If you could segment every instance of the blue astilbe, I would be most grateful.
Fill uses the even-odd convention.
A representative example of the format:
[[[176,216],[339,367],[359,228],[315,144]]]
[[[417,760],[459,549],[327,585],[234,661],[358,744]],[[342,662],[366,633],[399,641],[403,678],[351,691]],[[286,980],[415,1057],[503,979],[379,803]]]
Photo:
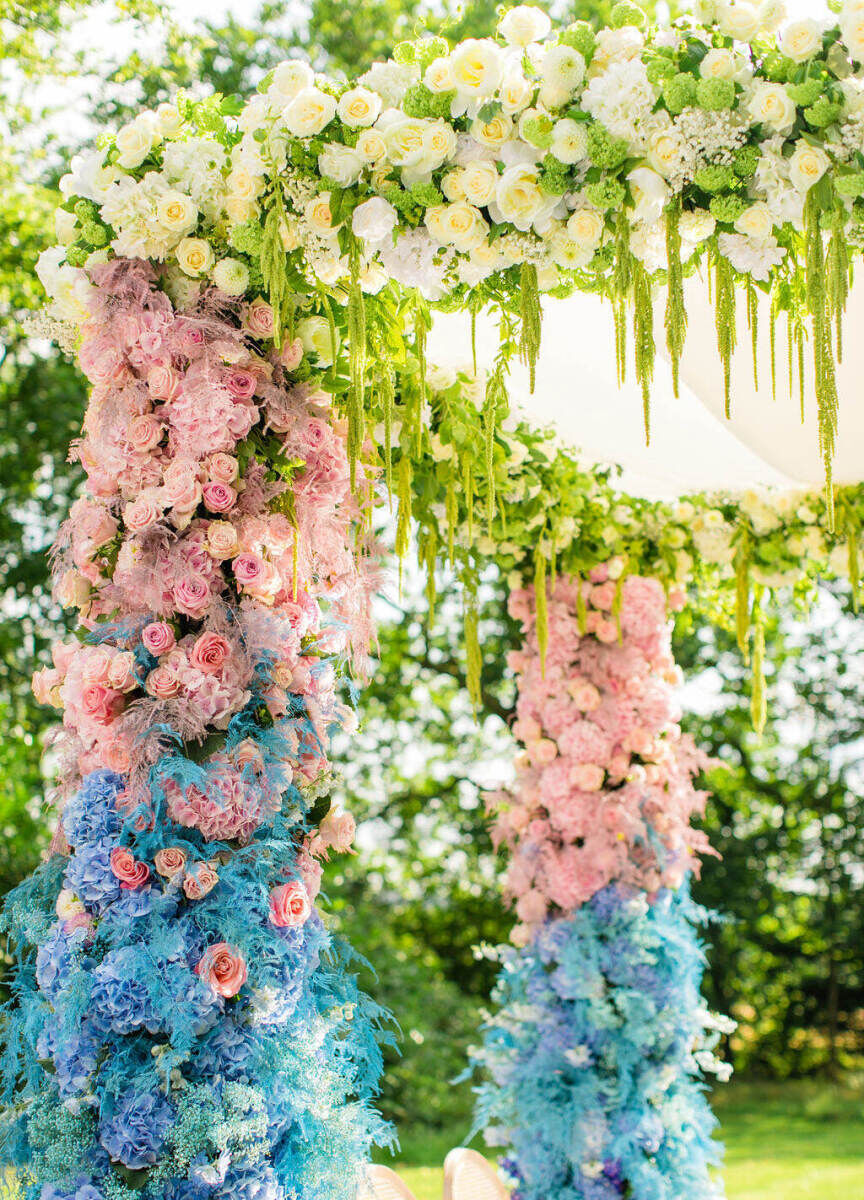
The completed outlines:
[[[495,996],[497,1011],[485,1024],[483,1046],[473,1052],[473,1065],[487,1076],[478,1088],[477,1122],[490,1144],[508,1148],[503,1166],[515,1185],[514,1200],[704,1200],[722,1195],[722,1188],[712,1177],[721,1150],[711,1137],[715,1122],[704,1095],[703,1075],[727,1073],[712,1051],[728,1022],[710,1016],[698,994],[705,961],[696,928],[706,915],[690,899],[687,887],[651,898],[613,886],[605,888],[571,918],[549,921],[532,944],[521,950],[505,950]]]

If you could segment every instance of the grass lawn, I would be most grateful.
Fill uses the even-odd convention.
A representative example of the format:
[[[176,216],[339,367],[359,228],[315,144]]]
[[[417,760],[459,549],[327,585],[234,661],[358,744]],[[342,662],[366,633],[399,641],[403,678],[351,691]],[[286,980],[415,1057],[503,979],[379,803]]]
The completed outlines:
[[[729,1200],[864,1200],[864,1092],[804,1083],[784,1084],[734,1084],[718,1094],[714,1108],[721,1122],[720,1136],[726,1145],[726,1164],[724,1174]],[[442,1159],[459,1138],[459,1131],[452,1137],[434,1135],[422,1139],[403,1136],[402,1160],[394,1165],[419,1200],[442,1200]]]

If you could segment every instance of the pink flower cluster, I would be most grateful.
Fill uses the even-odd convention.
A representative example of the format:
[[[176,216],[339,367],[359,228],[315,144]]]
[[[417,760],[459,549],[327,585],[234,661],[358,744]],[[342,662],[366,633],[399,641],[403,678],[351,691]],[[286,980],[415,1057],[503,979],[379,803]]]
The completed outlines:
[[[539,652],[533,588],[511,594],[510,613],[521,622],[526,634],[526,648],[510,655],[510,665],[520,674],[515,733],[524,746],[518,757],[514,787],[491,797],[496,843],[507,845],[512,855],[505,882],[522,924],[515,937],[525,941],[552,909],[570,913],[615,880],[652,893],[665,886],[678,887],[687,871],[698,869],[698,855],[710,851],[706,836],[689,824],[704,808],[705,794],[694,787],[694,777],[710,762],[681,731],[673,692],[680,676],[672,658],[666,596],[658,581],[631,575],[620,583],[611,579],[608,564],[595,568],[589,581],[558,579],[548,598],[548,646],[544,665]]]

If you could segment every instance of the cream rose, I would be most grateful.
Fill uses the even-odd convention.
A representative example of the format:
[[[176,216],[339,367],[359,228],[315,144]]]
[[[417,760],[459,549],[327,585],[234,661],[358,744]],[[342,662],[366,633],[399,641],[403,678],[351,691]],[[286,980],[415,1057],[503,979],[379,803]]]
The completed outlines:
[[[337,103],[335,98],[315,87],[306,87],[299,91],[282,112],[282,119],[289,133],[297,137],[307,138],[317,135],[331,122],[336,112]]]
[[[602,213],[592,208],[583,208],[575,211],[569,217],[566,227],[568,235],[576,244],[583,248],[592,249],[599,245],[602,238],[605,226],[605,221]]]
[[[782,84],[766,82],[758,85],[754,91],[748,103],[748,111],[754,123],[761,123],[778,133],[785,133],[791,130],[796,117],[796,106]]]
[[[749,206],[736,220],[734,224],[737,231],[751,238],[762,241],[772,236],[774,223],[769,209],[766,203],[760,201]]]
[[[199,238],[185,237],[180,241],[175,250],[177,262],[181,269],[185,274],[194,278],[206,273],[212,268],[215,260],[214,251],[207,241]]]
[[[381,133],[374,129],[368,129],[361,132],[354,147],[365,163],[375,163],[384,158],[387,152],[386,143]]]
[[[454,90],[450,60],[446,55],[434,59],[427,67],[424,73],[423,80],[426,87],[435,94],[441,94]]]
[[[447,200],[453,202],[465,199],[464,187],[462,179],[463,173],[463,168],[458,168],[449,172],[441,180],[440,187],[443,194]]]
[[[825,152],[820,148],[800,141],[789,161],[790,177],[792,184],[801,191],[805,192],[821,179],[830,165],[830,160]]]
[[[573,164],[583,161],[587,154],[587,133],[585,123],[576,121],[570,118],[564,118],[557,121],[553,129],[550,150],[551,154],[561,162],[567,164]]]
[[[452,156],[456,150],[457,138],[455,131],[450,125],[443,121],[438,121],[426,126],[423,135],[423,144],[424,150],[423,159],[424,165],[429,169],[435,169]]]
[[[384,134],[388,157],[395,166],[406,167],[415,166],[423,160],[425,153],[424,135],[426,123],[419,119],[404,117],[396,120],[385,129]]]
[[[735,56],[731,50],[720,48],[712,48],[705,55],[700,65],[700,75],[704,78],[714,78],[733,79],[737,70],[737,64]]]
[[[521,72],[512,72],[503,79],[499,89],[499,98],[503,112],[508,115],[513,115],[522,111],[530,104],[533,93],[533,86]]]
[[[789,58],[798,63],[804,62],[815,56],[822,46],[822,33],[820,25],[813,19],[804,19],[790,24],[782,31],[778,43],[780,51]]]
[[[267,93],[268,98],[274,106],[285,105],[294,99],[301,91],[312,88],[314,84],[314,72],[308,64],[296,59],[282,61],[274,70],[272,82]]]
[[[314,233],[321,237],[328,237],[333,234],[334,229],[330,204],[330,191],[325,191],[318,194],[305,203],[303,214],[305,220]]]
[[[75,214],[59,207],[55,212],[55,233],[60,244],[66,246],[70,244],[76,239],[77,233],[77,221]]]
[[[468,164],[461,172],[461,185],[465,199],[471,204],[481,208],[486,206],[494,197],[498,180],[498,173],[493,163],[478,161]]]
[[[666,129],[654,133],[649,140],[648,153],[647,157],[650,167],[662,175],[668,177],[671,172],[680,160],[682,147],[680,137],[674,129]]]
[[[527,231],[535,219],[545,207],[548,199],[540,187],[538,181],[539,173],[537,167],[524,164],[517,164],[506,169],[499,178],[496,188],[496,203],[503,219],[510,222],[522,231]]]
[[[339,348],[338,329],[336,333],[336,341],[334,345],[328,320],[321,316],[308,316],[298,322],[296,332],[302,343],[304,352],[314,358],[320,367],[329,367],[334,361]]]
[[[318,167],[320,174],[328,179],[332,179],[338,186],[345,187],[357,182],[364,168],[364,161],[354,148],[338,143],[328,143],[318,157]]]
[[[551,29],[551,21],[548,15],[537,7],[526,5],[518,5],[506,13],[499,22],[496,32],[510,45],[524,47],[541,40],[548,35]]]
[[[848,14],[844,13],[841,29],[842,38],[849,51],[852,58],[859,63],[864,62],[864,10],[857,10]]]
[[[233,196],[254,201],[260,193],[263,182],[263,177],[252,173],[247,167],[237,164],[229,173],[226,178],[226,186],[229,193]]]
[[[468,39],[456,47],[450,56],[450,67],[453,86],[461,96],[478,97],[490,95],[497,89],[502,77],[503,55],[498,45],[490,39]]]
[[[453,245],[457,250],[466,253],[476,248],[485,241],[488,231],[488,227],[478,209],[464,201],[446,205],[443,217],[443,227],[446,233],[447,243]]]
[[[184,237],[194,229],[197,223],[198,215],[198,209],[191,197],[180,192],[171,190],[163,194],[157,205],[157,219],[164,228],[179,238]]]
[[[165,102],[158,105],[155,111],[155,116],[158,129],[162,137],[172,137],[180,133],[183,127],[183,118],[176,105]]]
[[[160,141],[160,135],[154,115],[145,111],[118,131],[115,140],[118,156],[117,161],[120,166],[128,170],[140,166],[151,150]]]
[[[761,23],[759,13],[754,5],[736,0],[736,2],[723,4],[720,8],[717,19],[720,32],[739,41],[746,42],[752,41],[759,34]]]
[[[484,121],[478,118],[473,121],[471,128],[471,134],[478,143],[489,148],[498,150],[513,134],[513,122],[507,114],[499,114],[494,116],[488,121]]]
[[[682,213],[679,219],[679,232],[683,241],[696,245],[706,240],[714,233],[716,226],[716,220],[712,214],[705,210],[694,210]]]
[[[339,100],[337,107],[337,113],[344,124],[351,128],[358,128],[367,127],[373,124],[381,112],[382,102],[378,94],[364,87],[356,87],[346,92]]]

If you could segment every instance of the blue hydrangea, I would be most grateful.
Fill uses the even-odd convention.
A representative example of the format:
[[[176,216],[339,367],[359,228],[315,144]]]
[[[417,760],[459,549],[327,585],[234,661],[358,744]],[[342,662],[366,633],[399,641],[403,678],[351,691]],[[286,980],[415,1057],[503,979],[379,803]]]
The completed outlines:
[[[228,1019],[219,1024],[205,1041],[198,1053],[195,1064],[197,1074],[203,1078],[220,1076],[231,1081],[248,1082],[256,1048],[254,1037],[249,1029],[238,1026],[235,1021]]]
[[[118,1162],[131,1169],[141,1169],[154,1164],[157,1160],[172,1122],[173,1108],[163,1097],[153,1092],[134,1093],[129,1091],[122,1099],[114,1113],[100,1123],[99,1140],[114,1162]]]
[[[100,769],[84,777],[78,792],[66,803],[62,818],[63,828],[70,845],[77,847],[85,843],[96,842],[118,834],[123,823],[114,805],[115,797],[125,789],[125,777],[108,770]]]
[[[58,923],[52,935],[38,950],[36,960],[36,978],[40,988],[52,1002],[57,1000],[61,991],[68,983],[75,960],[72,950],[74,943],[73,939],[63,932],[62,926]]]
[[[80,1031],[65,1035],[54,1025],[49,1025],[42,1032],[36,1045],[41,1059],[51,1058],[54,1063],[57,1081],[61,1097],[70,1098],[81,1093],[85,1089],[96,1066],[100,1044],[92,1030],[85,1025]]]
[[[102,838],[94,842],[80,845],[70,859],[64,876],[66,886],[76,893],[87,904],[101,907],[120,896],[121,889],[118,881],[110,870],[110,855],[116,844],[107,838]]]
[[[286,1200],[286,1193],[272,1169],[258,1167],[253,1169],[230,1171],[217,1194],[220,1200]]]
[[[94,972],[91,994],[91,1012],[93,1021],[103,1030],[111,1030],[119,1034],[127,1034],[144,1027],[155,1033],[159,1027],[159,1021],[153,1006],[140,953],[135,947],[127,946],[108,953]]]

